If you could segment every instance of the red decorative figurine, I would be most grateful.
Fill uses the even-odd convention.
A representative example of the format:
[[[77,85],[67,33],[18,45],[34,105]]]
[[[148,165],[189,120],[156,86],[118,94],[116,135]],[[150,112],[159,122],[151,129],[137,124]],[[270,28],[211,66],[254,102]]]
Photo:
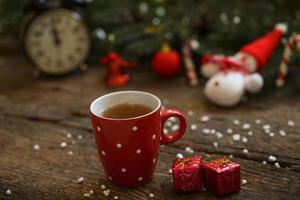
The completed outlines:
[[[223,158],[212,161],[203,163],[202,168],[202,172],[204,181],[204,185],[207,189],[209,191],[214,193],[215,194],[220,197],[232,193],[236,192],[240,190],[240,165],[227,159]]]
[[[201,166],[202,158],[201,156],[195,156],[193,157],[177,159],[174,162],[173,169],[172,169],[174,185],[176,191],[179,192],[186,192],[191,191],[200,192],[202,188],[202,180],[200,166]]]
[[[100,62],[101,64],[105,64],[109,67],[109,71],[107,76],[106,79],[106,84],[110,86],[120,86],[125,84],[129,81],[130,77],[127,73],[123,71],[123,68],[127,68],[136,67],[137,65],[136,63],[132,63],[127,61],[120,57],[120,55],[115,52],[109,52],[108,55],[105,56],[100,58]]]

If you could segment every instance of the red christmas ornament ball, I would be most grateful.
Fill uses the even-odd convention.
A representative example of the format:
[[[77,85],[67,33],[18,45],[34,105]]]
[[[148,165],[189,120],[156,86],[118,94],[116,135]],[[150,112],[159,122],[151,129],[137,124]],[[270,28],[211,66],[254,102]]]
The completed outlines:
[[[167,47],[163,47],[162,50],[158,51],[154,56],[152,60],[152,68],[155,73],[160,76],[165,77],[169,77],[175,75],[180,69],[180,55],[175,50],[171,50],[167,45]]]

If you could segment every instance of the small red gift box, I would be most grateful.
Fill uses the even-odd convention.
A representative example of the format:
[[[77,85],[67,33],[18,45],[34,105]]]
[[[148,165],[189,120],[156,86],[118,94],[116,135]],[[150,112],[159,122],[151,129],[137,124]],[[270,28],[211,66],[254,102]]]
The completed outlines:
[[[202,162],[202,157],[200,156],[195,156],[193,157],[176,159],[174,162],[172,171],[173,175],[173,179],[174,185],[176,191],[179,192],[195,191],[200,192],[202,188],[202,180],[200,167]]]
[[[204,185],[208,191],[212,192],[218,196],[224,196],[228,194],[236,192],[240,190],[240,165],[227,159],[223,158],[208,162],[204,162],[201,168],[203,176],[204,184]]]

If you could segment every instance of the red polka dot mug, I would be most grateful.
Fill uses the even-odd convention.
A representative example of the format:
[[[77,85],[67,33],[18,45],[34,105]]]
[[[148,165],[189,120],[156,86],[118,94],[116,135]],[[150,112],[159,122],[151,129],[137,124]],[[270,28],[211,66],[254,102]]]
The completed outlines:
[[[90,115],[99,156],[105,171],[109,179],[115,184],[121,186],[138,186],[146,183],[152,178],[157,161],[158,153],[160,145],[174,142],[182,137],[186,128],[186,119],[184,115],[178,111],[173,109],[161,109],[161,102],[159,98],[149,93],[138,91],[122,91],[104,95],[94,100],[90,106]],[[137,117],[121,119],[108,118],[101,115],[104,109],[127,102],[139,104],[142,104],[151,108],[151,112]],[[179,129],[173,133],[167,135],[163,133],[163,127],[166,120],[171,117],[177,117],[180,123]]]

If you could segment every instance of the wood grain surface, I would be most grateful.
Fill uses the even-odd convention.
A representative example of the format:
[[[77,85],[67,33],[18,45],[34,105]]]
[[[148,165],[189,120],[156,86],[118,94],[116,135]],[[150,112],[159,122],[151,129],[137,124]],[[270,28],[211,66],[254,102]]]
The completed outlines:
[[[265,94],[249,97],[247,101],[233,108],[222,108],[214,106],[205,100],[202,90],[204,79],[199,87],[193,88],[189,87],[183,75],[167,80],[160,79],[152,74],[147,64],[143,64],[137,69],[131,71],[133,79],[127,86],[113,89],[106,87],[103,83],[106,71],[105,66],[91,65],[87,71],[74,73],[67,76],[57,78],[44,76],[36,77],[32,66],[20,54],[11,54],[0,57],[0,70],[0,199],[114,199],[115,194],[121,199],[143,200],[149,198],[149,194],[154,193],[154,199],[218,199],[208,192],[179,194],[174,192],[172,177],[168,172],[177,153],[181,153],[185,156],[198,154],[203,156],[206,161],[223,156],[233,155],[233,160],[241,164],[242,179],[247,179],[247,184],[243,185],[239,193],[228,196],[222,199],[300,199],[300,93],[295,93],[295,88],[286,87],[280,90],[273,88]],[[176,108],[187,114],[189,126],[193,124],[198,125],[196,130],[188,130],[182,139],[174,144],[162,146],[160,150],[158,165],[153,180],[144,186],[136,188],[120,188],[113,185],[107,180],[96,151],[88,115],[90,101],[101,95],[118,90],[141,90],[153,93],[162,99],[164,106],[171,108]],[[242,136],[246,136],[249,142],[233,141],[232,136],[225,131],[230,128]],[[206,135],[201,132],[204,128],[214,129],[222,133],[223,137],[218,139],[215,134]],[[262,126],[266,124],[271,125],[271,129],[275,136],[271,137],[263,131]],[[270,155],[275,156],[281,167],[276,169],[273,162],[268,161]],[[111,190],[110,195],[105,197],[101,188],[102,183]],[[199,121],[202,115],[210,115],[210,120],[206,123]],[[249,123],[251,126],[249,130],[242,130],[243,123]],[[194,154],[184,152],[187,146],[195,150]],[[294,127],[287,126],[288,119],[296,122]],[[281,129],[286,131],[287,135],[283,137],[278,134]],[[93,189],[93,193],[89,198],[83,195]],[[34,151],[33,144],[39,144],[40,150]],[[233,119],[239,119],[240,125],[233,125]],[[84,181],[79,184],[76,179],[84,176]],[[62,142],[68,143],[66,148],[59,147]],[[261,119],[261,124],[256,124],[254,119]],[[73,138],[67,138],[65,133],[71,133]],[[254,132],[251,137],[246,133],[250,130]],[[11,195],[6,194],[7,189],[11,189]],[[247,149],[249,154],[243,153],[243,149]],[[213,146],[214,141],[218,143],[218,147]],[[82,139],[77,139],[78,135],[82,135]],[[69,155],[69,151],[73,151],[73,155]]]

